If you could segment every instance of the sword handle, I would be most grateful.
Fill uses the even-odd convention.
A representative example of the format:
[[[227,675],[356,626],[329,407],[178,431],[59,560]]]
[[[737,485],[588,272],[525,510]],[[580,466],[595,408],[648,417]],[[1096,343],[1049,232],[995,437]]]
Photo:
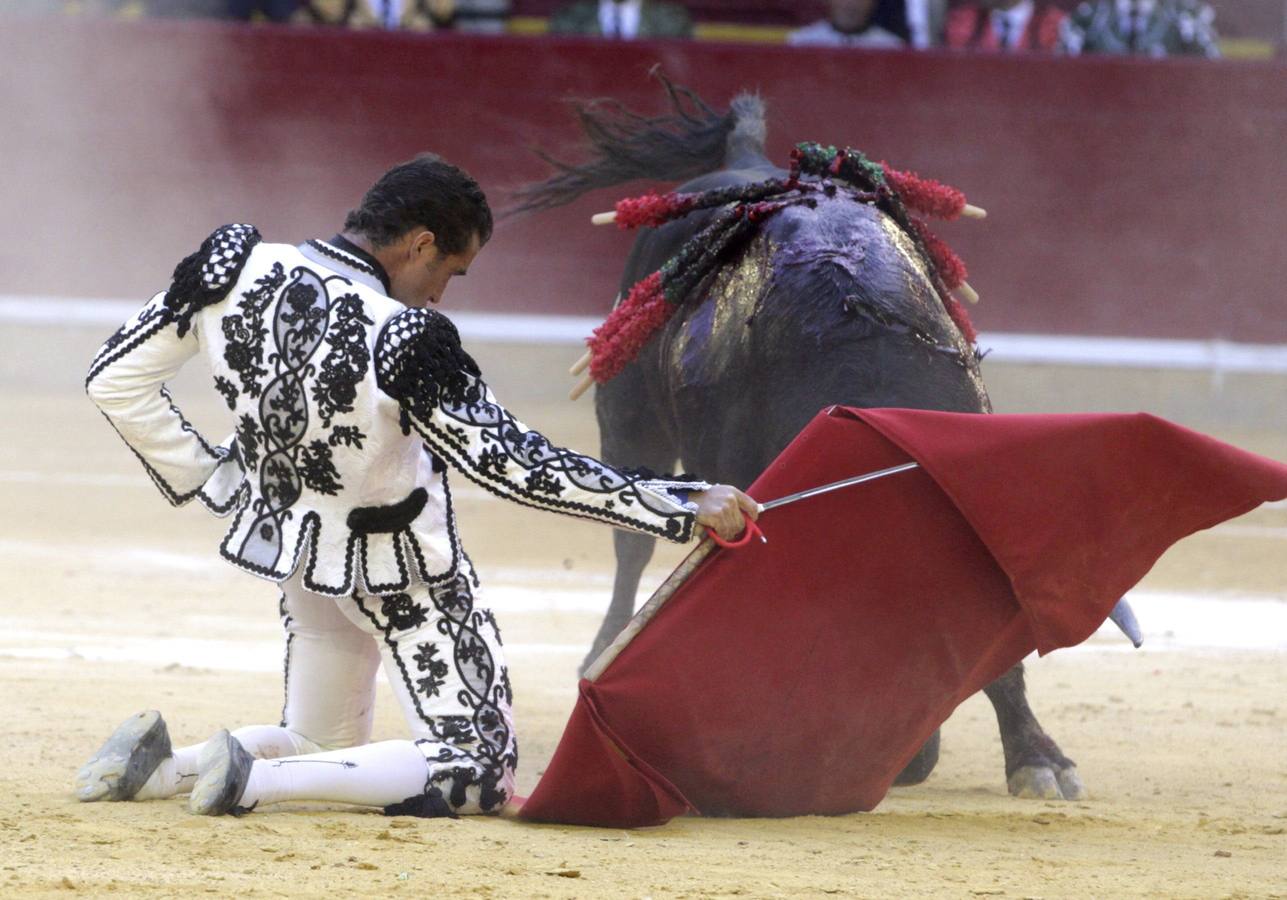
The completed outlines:
[[[745,546],[757,537],[763,542],[768,543],[762,532],[754,521],[746,519],[744,532],[742,536],[732,541],[727,541],[721,538],[713,529],[707,528],[708,535],[721,547],[732,549]]]

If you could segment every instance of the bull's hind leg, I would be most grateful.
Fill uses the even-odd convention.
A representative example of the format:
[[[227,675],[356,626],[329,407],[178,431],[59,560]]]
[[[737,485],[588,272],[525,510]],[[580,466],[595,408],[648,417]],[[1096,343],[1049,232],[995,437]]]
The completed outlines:
[[[909,762],[895,779],[894,784],[900,786],[906,786],[919,784],[926,780],[933,770],[938,762],[940,746],[940,733],[937,729],[921,748],[913,759]]]
[[[1024,679],[1023,663],[1019,663],[983,690],[996,711],[1004,755],[1008,790],[1015,797],[1074,800],[1084,799],[1086,793],[1073,761],[1066,757],[1052,738],[1045,733],[1028,704]]]

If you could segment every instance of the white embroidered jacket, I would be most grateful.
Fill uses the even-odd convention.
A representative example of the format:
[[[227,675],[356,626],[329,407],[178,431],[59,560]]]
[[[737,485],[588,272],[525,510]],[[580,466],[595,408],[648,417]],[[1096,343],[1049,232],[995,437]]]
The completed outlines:
[[[234,517],[219,550],[224,558],[250,572],[281,582],[302,565],[307,589],[339,596],[361,587],[375,594],[404,590],[413,578],[432,583],[455,577],[462,555],[443,460],[489,491],[526,505],[593,519],[681,542],[690,538],[695,517],[681,502],[679,491],[704,489],[707,484],[641,477],[554,445],[518,421],[494,399],[449,320],[436,311],[406,308],[387,296],[387,282],[378,262],[341,238],[295,246],[263,243],[250,225],[222,227],[177,267],[171,289],[154,297],[101,348],[90,367],[86,390],[173,505],[197,498],[216,515]],[[203,353],[236,423],[234,433],[217,447],[204,440],[173,403],[164,384],[195,354]]]

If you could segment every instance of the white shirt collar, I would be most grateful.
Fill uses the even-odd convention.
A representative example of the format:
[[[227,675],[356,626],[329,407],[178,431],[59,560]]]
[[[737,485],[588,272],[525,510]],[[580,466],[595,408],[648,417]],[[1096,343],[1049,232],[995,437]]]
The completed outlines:
[[[634,38],[638,36],[641,18],[642,0],[624,0],[618,3],[611,0],[599,0],[598,15],[601,32],[604,36],[613,37]]]

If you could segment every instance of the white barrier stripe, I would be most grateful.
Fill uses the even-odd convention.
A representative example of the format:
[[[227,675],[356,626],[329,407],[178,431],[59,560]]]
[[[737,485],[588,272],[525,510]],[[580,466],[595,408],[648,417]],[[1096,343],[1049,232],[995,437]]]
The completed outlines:
[[[979,348],[987,354],[987,363],[1170,369],[1232,373],[1287,374],[1287,345],[1237,343],[1220,340],[1189,340],[984,332],[979,339]],[[466,340],[530,344],[581,344],[603,320],[596,317],[446,311]],[[0,322],[35,325],[96,325],[111,329],[135,313],[145,300],[98,299],[23,295],[0,295]]]
[[[259,672],[280,671],[281,644],[258,637],[260,619],[249,616],[234,623],[255,629],[256,634],[235,630],[221,637],[189,638],[142,629],[59,631],[48,629],[39,618],[0,617],[0,660],[30,660],[108,662]],[[1145,653],[1161,653],[1189,651],[1246,652],[1281,652],[1287,649],[1287,603],[1280,598],[1215,597],[1198,594],[1134,591],[1127,594],[1142,625]],[[506,653],[516,657],[568,657],[568,666],[586,650],[581,644],[537,640],[506,643]],[[1089,641],[1061,653],[1138,652],[1107,622]]]
[[[1071,365],[1075,366],[1171,369],[1233,373],[1287,374],[1287,345],[1242,344],[1219,340],[1208,341],[1087,336],[1064,336],[1029,334],[984,333],[979,338],[978,347],[988,354],[984,360],[1013,364]]]

